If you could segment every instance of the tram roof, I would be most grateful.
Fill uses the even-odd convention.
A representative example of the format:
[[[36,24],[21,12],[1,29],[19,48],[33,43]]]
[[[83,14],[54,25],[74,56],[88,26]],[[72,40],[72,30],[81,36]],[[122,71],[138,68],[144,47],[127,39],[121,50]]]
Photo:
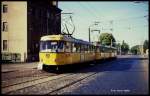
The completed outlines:
[[[116,48],[114,47],[108,46],[100,45],[101,48],[111,49],[116,50]]]
[[[78,43],[84,44],[93,45],[93,44],[87,41],[81,40],[82,39],[77,39],[73,37],[65,35],[46,35],[48,36],[43,36],[41,37],[41,41],[45,41],[50,40],[51,41],[56,40],[60,41],[58,40],[62,41],[66,41]]]
[[[107,46],[107,45],[96,44],[94,43],[95,46],[99,46],[100,48],[111,49],[116,50],[116,47]]]

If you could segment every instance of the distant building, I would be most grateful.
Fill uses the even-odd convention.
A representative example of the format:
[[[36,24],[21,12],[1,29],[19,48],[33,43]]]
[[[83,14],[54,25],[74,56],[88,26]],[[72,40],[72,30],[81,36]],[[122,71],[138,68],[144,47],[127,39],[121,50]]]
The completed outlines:
[[[146,55],[149,55],[149,49],[146,49]]]
[[[143,55],[144,53],[143,45],[139,45],[139,52],[140,50],[139,54]]]
[[[2,1],[1,6],[2,11],[1,12],[1,31],[2,37],[1,41],[2,59],[5,60],[10,60],[15,62],[15,61],[19,62],[34,61],[38,60],[39,48],[39,41],[41,36],[49,34],[60,34],[61,32],[61,11],[58,7],[58,2],[54,1],[51,1],[46,0],[42,1],[38,1],[34,2],[28,1]]]

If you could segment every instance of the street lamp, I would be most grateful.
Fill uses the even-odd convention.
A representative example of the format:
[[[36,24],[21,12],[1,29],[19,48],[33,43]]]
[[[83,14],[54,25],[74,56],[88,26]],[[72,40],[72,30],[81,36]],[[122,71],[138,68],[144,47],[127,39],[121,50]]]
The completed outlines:
[[[89,42],[91,42],[90,35],[90,31],[91,31],[90,27],[94,26],[95,25],[99,25],[97,24],[101,22],[93,22],[95,23],[89,26]]]

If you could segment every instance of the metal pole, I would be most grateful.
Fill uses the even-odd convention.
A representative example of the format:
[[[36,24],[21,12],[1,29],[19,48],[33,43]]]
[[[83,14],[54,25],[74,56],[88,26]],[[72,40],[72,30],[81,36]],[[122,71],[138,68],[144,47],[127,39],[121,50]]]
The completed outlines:
[[[120,56],[121,54],[121,44],[120,46]]]
[[[99,25],[97,24],[101,22],[96,22],[95,20],[94,24],[89,26],[89,42],[91,42],[90,35],[90,30],[91,32],[90,27],[94,25]]]
[[[90,26],[89,29],[89,42],[91,42],[90,37]]]
[[[49,15],[47,10],[47,36],[48,34],[49,29],[48,26],[48,21]]]

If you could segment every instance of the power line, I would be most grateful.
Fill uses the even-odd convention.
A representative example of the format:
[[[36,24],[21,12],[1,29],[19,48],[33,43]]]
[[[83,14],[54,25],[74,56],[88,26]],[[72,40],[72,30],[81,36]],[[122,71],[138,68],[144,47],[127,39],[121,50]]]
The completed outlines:
[[[92,12],[95,14],[96,17],[99,18],[99,16],[96,11],[96,12],[94,7],[91,7],[91,5],[90,4],[86,2],[86,5],[88,5],[88,7],[90,7],[91,10],[93,10]],[[93,9],[94,9],[94,10]]]
[[[148,15],[144,15],[144,16],[138,16],[138,17],[128,17],[128,18],[122,18],[122,19],[106,20],[106,21],[101,21],[101,22],[110,22],[110,21],[115,21],[115,22],[118,22],[118,21],[126,21],[126,20],[136,20],[136,19],[143,19],[143,18],[148,18]],[[92,9],[93,7],[90,8],[86,6],[86,9],[89,12],[90,11],[91,13],[93,13],[93,16],[95,16],[95,17],[100,17],[95,14],[95,11],[92,11],[88,9]],[[80,5],[82,6],[83,4],[79,2]],[[86,3],[88,6],[91,6],[88,3]],[[81,4],[82,4],[82,5]],[[85,6],[84,6],[85,7]]]
[[[132,19],[132,20],[145,18],[149,16],[148,15],[144,15],[144,16],[132,17],[126,18],[115,20],[113,21],[121,21],[128,20]]]
[[[143,19],[147,18],[148,20],[148,15],[141,15],[143,16],[131,17],[118,19],[110,20],[100,21],[102,22],[106,22],[115,21],[113,22],[123,21],[132,20]]]
[[[91,12],[91,8],[89,11],[89,7],[88,7],[83,4],[79,2],[79,5],[83,8],[92,16],[97,17],[96,15],[92,10]]]

